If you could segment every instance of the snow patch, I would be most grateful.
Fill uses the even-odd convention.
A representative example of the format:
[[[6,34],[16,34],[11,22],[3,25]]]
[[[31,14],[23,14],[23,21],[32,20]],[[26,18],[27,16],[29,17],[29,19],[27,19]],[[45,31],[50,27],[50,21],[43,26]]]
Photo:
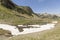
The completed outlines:
[[[38,27],[40,28],[23,28],[24,31],[22,32],[20,32],[16,26],[13,26],[5,24],[0,24],[0,28],[2,28],[2,29],[11,31],[12,36],[13,35],[26,34],[36,32],[42,31],[54,28],[57,22],[58,21],[54,21],[54,22],[47,24],[43,25],[31,25],[33,26]],[[18,26],[22,26],[24,25],[20,25]],[[30,26],[32,26],[30,25],[28,25]]]

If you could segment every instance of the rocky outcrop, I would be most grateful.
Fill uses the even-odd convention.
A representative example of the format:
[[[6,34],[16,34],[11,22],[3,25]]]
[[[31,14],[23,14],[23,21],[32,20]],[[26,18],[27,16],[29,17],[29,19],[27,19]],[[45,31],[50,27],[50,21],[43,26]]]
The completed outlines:
[[[15,4],[10,0],[0,0],[1,4],[2,5],[6,7],[11,9],[15,8],[16,4]]]
[[[33,11],[29,6],[19,6],[18,8],[17,6],[17,11],[23,14],[27,14],[31,16],[34,12]]]
[[[56,19],[60,18],[56,15],[48,14],[49,13],[46,13],[38,15],[42,18],[47,18]]]

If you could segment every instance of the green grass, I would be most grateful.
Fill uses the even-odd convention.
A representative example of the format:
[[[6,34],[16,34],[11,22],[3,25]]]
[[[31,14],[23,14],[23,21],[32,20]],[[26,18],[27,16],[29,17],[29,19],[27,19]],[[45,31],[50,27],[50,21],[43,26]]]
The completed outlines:
[[[2,23],[13,24],[13,25],[16,24],[22,24],[26,21],[24,19],[26,18],[23,17],[18,17],[21,15],[17,16],[18,14],[18,12],[16,13],[12,10],[6,8],[0,5],[0,23]]]
[[[0,23],[11,24],[13,25],[24,24],[26,23],[31,20],[26,20],[27,18],[28,16],[28,18],[31,17],[26,15],[27,14],[22,14],[14,10],[9,9],[1,5],[0,6]],[[24,17],[26,16],[26,18]],[[23,15],[25,16],[22,16]]]

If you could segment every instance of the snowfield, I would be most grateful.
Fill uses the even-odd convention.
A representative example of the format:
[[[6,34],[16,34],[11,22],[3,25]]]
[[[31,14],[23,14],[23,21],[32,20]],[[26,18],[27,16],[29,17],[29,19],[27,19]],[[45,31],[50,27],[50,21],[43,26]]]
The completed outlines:
[[[54,28],[56,24],[57,23],[59,23],[57,21],[53,21],[53,22],[48,24],[42,25],[32,25],[36,27],[36,26],[40,28],[23,28],[24,31],[22,32],[20,32],[16,26],[13,26],[5,24],[0,24],[0,28],[2,28],[2,29],[11,31],[11,34],[14,35],[26,34],[36,32],[42,31]],[[30,26],[32,26],[31,24]],[[19,24],[19,26],[20,26],[20,25]],[[21,26],[22,26],[22,25],[21,24]]]

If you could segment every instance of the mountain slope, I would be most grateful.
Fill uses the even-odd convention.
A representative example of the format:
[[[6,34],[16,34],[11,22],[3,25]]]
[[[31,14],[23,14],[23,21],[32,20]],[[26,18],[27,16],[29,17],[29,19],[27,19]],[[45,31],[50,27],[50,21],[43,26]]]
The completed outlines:
[[[42,14],[38,14],[40,18],[44,18],[43,19],[45,18],[57,20],[60,18],[58,15],[52,14],[44,13]]]
[[[0,23],[13,24],[24,24],[29,21],[25,20],[27,19],[34,18],[34,16],[36,16],[30,7],[26,6],[19,6],[15,4],[10,0],[0,0]],[[38,18],[38,17],[37,16],[37,18]]]
[[[13,9],[13,10],[23,14],[25,13],[29,15],[33,15],[31,14],[34,13],[30,7],[26,6],[19,6],[15,4],[10,0],[1,0],[1,5],[2,5],[7,8],[9,9]]]

